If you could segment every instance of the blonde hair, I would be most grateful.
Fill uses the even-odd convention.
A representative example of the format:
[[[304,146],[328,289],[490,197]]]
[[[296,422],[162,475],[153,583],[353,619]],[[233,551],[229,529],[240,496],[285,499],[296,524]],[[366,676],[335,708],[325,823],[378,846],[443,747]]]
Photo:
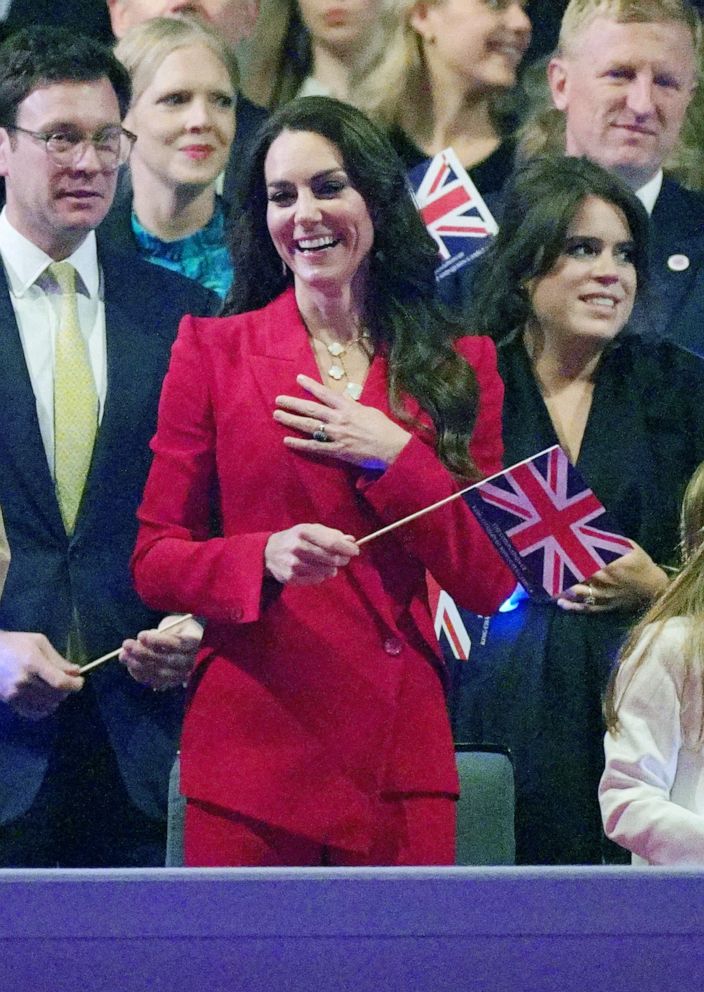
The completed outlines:
[[[533,159],[545,156],[557,156],[565,153],[565,113],[554,107],[547,76],[549,56],[528,66],[523,77],[522,84],[528,103],[528,109],[523,123],[518,130],[515,157],[517,165]]]
[[[355,104],[373,119],[386,128],[396,125],[413,132],[423,127],[431,112],[431,97],[421,38],[410,23],[410,16],[419,0],[389,0],[389,13],[393,26],[388,38],[384,55],[374,70],[363,80],[355,97]]]
[[[681,183],[691,189],[704,191],[704,87],[701,81],[704,77],[704,54],[700,48],[698,60],[698,84],[686,114],[678,144],[666,165],[669,172]]]
[[[432,91],[421,36],[411,24],[411,15],[419,0],[387,0],[389,27],[385,51],[375,67],[359,80],[353,103],[384,128],[399,127],[416,140],[432,131]],[[510,97],[503,93],[490,95],[490,107],[493,121],[499,133],[504,130],[503,119],[512,117],[516,109]],[[428,0],[428,6],[439,4],[444,0]]]
[[[182,48],[200,45],[210,50],[226,70],[235,93],[239,87],[239,70],[233,51],[220,34],[195,19],[180,16],[171,18],[161,17],[149,19],[131,28],[118,43],[115,49],[115,55],[128,71],[132,82],[132,106],[134,106],[151,83],[159,67],[170,54]]]
[[[579,36],[596,17],[604,17],[619,23],[654,23],[675,22],[684,24],[690,30],[696,54],[701,48],[702,29],[700,18],[689,0],[570,0],[562,18],[557,50],[559,54],[574,53]]]
[[[310,42],[297,10],[295,0],[262,0],[260,12],[243,58],[242,89],[246,96],[258,105],[273,109],[294,97],[310,69]]]
[[[636,663],[632,668],[629,681],[648,657],[660,629],[665,622],[676,617],[688,617],[695,620],[691,633],[684,642],[681,661],[686,671],[696,665],[704,666],[704,461],[695,470],[688,484],[683,497],[680,523],[682,567],[676,577],[660,595],[633,629],[620,651],[605,694],[604,713],[607,727],[613,734],[618,732],[618,706],[627,686],[620,686],[618,699],[616,692],[616,678],[622,662],[634,652],[642,639],[647,638],[643,649]],[[704,724],[699,733],[704,740]]]
[[[253,33],[242,56],[242,90],[253,102],[273,110],[294,98],[313,69],[312,41],[295,0],[261,0],[260,10]],[[352,71],[353,85],[369,72],[372,65],[376,64],[385,48],[388,0],[382,0],[378,30]]]

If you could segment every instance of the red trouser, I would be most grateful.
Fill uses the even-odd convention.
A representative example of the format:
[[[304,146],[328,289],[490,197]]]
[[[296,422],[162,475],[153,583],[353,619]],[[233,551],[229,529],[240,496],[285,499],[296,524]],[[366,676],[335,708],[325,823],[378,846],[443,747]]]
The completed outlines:
[[[195,867],[238,866],[321,866],[450,865],[454,863],[456,802],[446,794],[387,795],[379,800],[372,844],[368,853],[354,852],[328,846],[219,807],[188,799],[185,822],[185,860],[187,865]]]

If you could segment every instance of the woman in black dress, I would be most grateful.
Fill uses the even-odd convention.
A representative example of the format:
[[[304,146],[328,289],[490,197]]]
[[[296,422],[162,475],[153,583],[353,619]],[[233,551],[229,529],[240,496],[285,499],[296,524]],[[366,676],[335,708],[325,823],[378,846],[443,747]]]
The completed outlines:
[[[644,292],[648,218],[638,200],[620,181],[585,160],[561,157],[534,161],[518,172],[507,193],[503,224],[475,284],[475,329],[492,334],[499,344],[499,368],[505,384],[504,433],[506,465],[559,442],[634,545],[633,551],[553,603],[541,604],[523,598],[516,608],[493,618],[457,677],[452,706],[456,737],[507,744],[513,752],[517,779],[517,860],[529,864],[592,863],[620,859],[620,851],[603,840],[596,792],[603,765],[600,701],[614,655],[629,624],[668,583],[666,565],[676,559],[679,501],[687,481],[704,454],[704,363],[670,342],[645,340],[624,330],[637,292]]]

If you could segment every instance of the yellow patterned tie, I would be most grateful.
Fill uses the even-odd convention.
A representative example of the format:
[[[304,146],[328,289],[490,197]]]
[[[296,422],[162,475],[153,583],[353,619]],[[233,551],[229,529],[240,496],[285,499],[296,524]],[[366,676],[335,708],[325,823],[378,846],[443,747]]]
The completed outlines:
[[[76,270],[69,262],[60,262],[49,265],[48,270],[60,287],[62,298],[61,312],[55,352],[54,388],[55,477],[58,501],[66,532],[72,534],[90,465],[97,427],[98,405],[96,389],[85,341],[80,331],[76,291]]]

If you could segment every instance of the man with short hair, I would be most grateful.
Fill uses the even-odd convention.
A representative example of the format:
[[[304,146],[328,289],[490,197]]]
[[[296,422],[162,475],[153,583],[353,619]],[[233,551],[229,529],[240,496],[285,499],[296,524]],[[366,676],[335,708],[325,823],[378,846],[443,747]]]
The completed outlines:
[[[107,0],[113,31],[117,39],[121,39],[129,29],[144,21],[158,16],[173,17],[186,15],[196,17],[220,32],[233,47],[248,37],[253,30],[259,7],[259,0]],[[239,172],[256,132],[267,117],[266,111],[238,93],[236,104],[236,130],[228,165],[225,171],[222,192],[225,200],[229,205],[236,201]]]
[[[696,88],[702,31],[698,15],[688,0],[571,0],[563,17],[558,48],[547,69],[554,106],[565,114],[565,153],[585,156],[620,176],[634,189],[652,217],[652,287],[645,307],[642,300],[631,326],[666,336],[704,354],[704,198],[663,175],[663,165],[678,144],[685,115]]]
[[[17,32],[0,47],[0,172],[6,183],[6,204],[0,216],[0,404],[4,413],[0,440],[0,500],[12,557],[0,610],[0,867],[104,866],[163,864],[168,773],[174,757],[182,707],[181,689],[157,694],[137,683],[149,668],[159,689],[182,684],[198,645],[198,627],[163,634],[155,629],[160,618],[145,608],[133,591],[128,565],[136,533],[135,515],[150,463],[149,440],[155,428],[158,396],[178,322],[185,312],[210,312],[214,300],[196,284],[132,256],[121,256],[96,243],[94,231],[112,205],[118,166],[127,160],[132,138],[120,125],[130,99],[129,76],[107,47],[64,29],[38,28]],[[83,678],[78,665],[121,645],[132,675],[115,660]]]

